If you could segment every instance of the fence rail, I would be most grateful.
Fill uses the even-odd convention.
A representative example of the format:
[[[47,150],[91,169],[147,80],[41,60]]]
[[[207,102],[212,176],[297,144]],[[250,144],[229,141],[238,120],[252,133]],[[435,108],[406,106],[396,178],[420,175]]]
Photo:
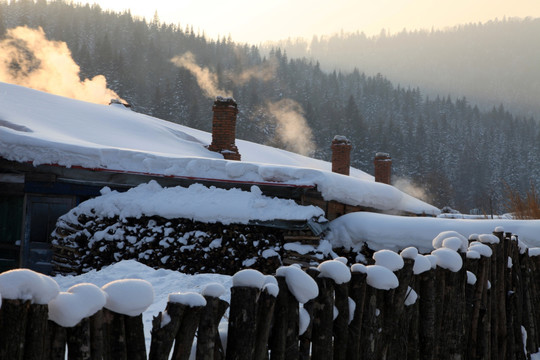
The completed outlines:
[[[520,249],[516,237],[508,233],[496,232],[500,243],[488,245],[493,255],[472,258],[460,253],[464,265],[457,272],[438,267],[420,274],[414,274],[415,259],[404,259],[404,266],[395,272],[400,286],[390,290],[382,290],[368,285],[366,273],[352,272],[350,282],[337,284],[330,278],[321,277],[318,269],[312,268],[305,271],[318,283],[319,295],[303,305],[311,320],[306,330],[300,335],[299,303],[291,292],[284,277],[277,276],[279,291],[277,297],[259,288],[232,287],[227,344],[222,344],[217,327],[229,305],[218,297],[205,296],[206,306],[192,306],[169,302],[165,310],[168,320],[161,313],[154,318],[150,350],[145,348],[141,316],[131,317],[103,309],[72,328],[63,328],[47,320],[47,306],[31,304],[20,300],[4,300],[0,309],[0,359],[64,359],[67,344],[67,359],[168,359],[172,351],[172,359],[188,359],[194,346],[196,358],[205,360],[220,359],[315,359],[423,359],[481,359],[522,360],[537,352],[540,346],[540,316],[536,305],[540,303],[540,258]],[[413,288],[419,299],[412,304],[405,301]]]

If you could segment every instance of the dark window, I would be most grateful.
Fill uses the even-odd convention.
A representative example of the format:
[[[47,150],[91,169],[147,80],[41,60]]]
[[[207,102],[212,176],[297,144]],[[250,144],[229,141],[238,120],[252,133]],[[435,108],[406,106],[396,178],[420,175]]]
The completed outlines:
[[[22,262],[22,266],[44,273],[49,273],[51,269],[52,251],[49,242],[50,235],[55,228],[58,217],[66,213],[73,207],[74,201],[73,197],[30,196],[29,196],[27,197],[26,227],[25,240],[23,245]]]
[[[22,228],[23,206],[23,196],[0,196],[0,272],[18,267],[19,253]]]

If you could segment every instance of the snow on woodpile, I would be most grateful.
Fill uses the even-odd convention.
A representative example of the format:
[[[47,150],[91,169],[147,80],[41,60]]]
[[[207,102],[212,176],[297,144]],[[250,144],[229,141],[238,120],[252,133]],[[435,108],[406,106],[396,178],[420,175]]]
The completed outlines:
[[[466,238],[474,234],[482,234],[482,242],[499,241],[496,237],[491,234],[497,227],[518,236],[520,242],[530,247],[540,246],[540,220],[510,220],[506,219],[486,220],[471,220],[418,217],[405,217],[363,212],[358,212],[341,216],[330,223],[329,231],[325,238],[330,241],[333,247],[359,250],[364,244],[374,251],[385,249],[397,251],[412,246],[416,247],[420,252],[425,253],[431,252],[435,247],[442,246],[442,242],[446,237],[434,240],[440,233],[452,231],[458,234],[457,239],[450,240],[448,246],[458,246],[461,251],[465,249]]]
[[[30,162],[34,164],[53,164],[68,167],[77,166],[90,169],[102,169],[111,171],[194,178],[316,186],[326,200],[335,200],[350,205],[376,208],[385,211],[436,214],[441,213],[438,209],[402,192],[391,186],[374,182],[374,177],[352,167],[350,176],[332,173],[330,163],[286,151],[237,139],[236,144],[242,156],[242,162],[224,160],[220,153],[209,151],[206,147],[211,143],[211,134],[116,107],[87,103],[57,96],[10,84],[0,83],[0,157],[19,162]],[[209,108],[209,123],[211,117]]]
[[[225,190],[196,184],[189,187],[164,188],[152,181],[123,193],[102,189],[102,196],[84,202],[57,220],[57,227],[52,235],[54,254],[53,263],[58,272],[79,273],[103,267],[124,259],[135,259],[150,266],[177,269],[186,273],[211,272],[231,274],[247,266],[266,272],[272,272],[282,264],[282,258],[292,250],[285,244],[285,236],[306,235],[310,230],[292,230],[252,224],[251,221],[291,222],[304,224],[308,221],[320,224],[327,223],[319,207],[297,205],[294,201],[264,196],[256,185],[249,192],[236,189]],[[328,258],[331,248],[325,241],[319,246],[303,246],[302,251],[321,260]]]
[[[75,223],[80,214],[92,214],[104,218],[111,218],[117,215],[120,219],[133,218],[139,218],[143,216],[158,216],[169,219],[176,218],[182,218],[209,223],[235,224],[246,224],[251,220],[265,221],[278,219],[285,220],[303,220],[323,218],[324,214],[323,210],[314,206],[303,206],[296,204],[293,200],[274,198],[262,195],[261,190],[256,186],[252,186],[250,192],[237,189],[226,190],[213,187],[208,188],[200,184],[194,184],[187,188],[181,187],[163,188],[153,180],[122,193],[105,188],[101,190],[102,196],[86,201],[71,211],[62,219]]]

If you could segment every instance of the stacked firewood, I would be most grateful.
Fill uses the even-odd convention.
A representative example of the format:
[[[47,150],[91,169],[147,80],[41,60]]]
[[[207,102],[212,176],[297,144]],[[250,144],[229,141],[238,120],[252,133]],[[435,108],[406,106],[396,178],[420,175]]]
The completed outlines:
[[[198,222],[187,219],[166,219],[158,216],[120,219],[119,217],[104,218],[81,213],[74,224],[61,217],[52,235],[54,272],[62,274],[79,274],[127,259],[133,259],[152,267],[178,270],[190,274],[205,272],[227,274],[232,274],[243,268],[252,268],[267,273],[273,273],[277,268],[285,263],[289,263],[295,252],[286,249],[285,244],[297,240],[300,245],[307,237],[312,244],[302,250],[302,265],[314,265],[329,258],[321,251],[317,250],[318,240],[309,231],[287,230],[258,225],[208,223]]]

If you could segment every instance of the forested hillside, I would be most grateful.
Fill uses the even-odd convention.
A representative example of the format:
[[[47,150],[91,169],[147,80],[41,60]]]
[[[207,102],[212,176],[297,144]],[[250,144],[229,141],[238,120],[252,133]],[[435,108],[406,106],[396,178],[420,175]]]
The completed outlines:
[[[292,57],[307,57],[319,60],[323,69],[339,69],[343,71],[351,71],[356,67],[361,68],[366,74],[373,75],[381,72],[394,83],[399,83],[405,86],[420,87],[425,94],[451,94],[451,96],[467,96],[470,100],[478,103],[481,109],[488,109],[501,103],[514,114],[540,118],[540,104],[538,100],[540,85],[540,43],[538,39],[540,32],[540,18],[532,19],[507,18],[483,23],[472,23],[442,30],[438,29],[409,31],[405,30],[391,34],[383,30],[378,36],[369,37],[360,32],[335,34],[311,39],[291,39],[264,45],[262,52],[269,51],[273,47],[279,46]]]
[[[130,103],[136,111],[204,130],[210,130],[212,97],[203,90],[193,73],[183,61],[189,59],[207,70],[210,80],[215,74],[216,88],[235,97],[240,109],[237,132],[239,138],[304,152],[328,160],[330,156],[330,142],[335,134],[347,135],[353,142],[353,165],[372,174],[372,159],[377,151],[389,152],[393,159],[395,180],[401,178],[409,180],[428,195],[427,200],[440,207],[448,205],[463,211],[478,207],[489,213],[490,200],[495,210],[502,211],[504,182],[515,188],[525,191],[532,180],[540,187],[540,126],[537,121],[513,116],[500,105],[484,113],[464,98],[428,97],[418,88],[404,88],[394,85],[382,75],[366,76],[360,68],[349,72],[324,72],[317,61],[288,57],[284,51],[275,48],[264,58],[257,47],[235,44],[232,39],[211,40],[184,25],[162,24],[157,16],[149,23],[125,13],[120,14],[105,12],[97,6],[84,6],[68,4],[63,1],[28,0],[7,2],[0,0],[0,33],[17,26],[42,27],[48,38],[66,42],[85,79],[102,73],[107,78],[109,86]]]

